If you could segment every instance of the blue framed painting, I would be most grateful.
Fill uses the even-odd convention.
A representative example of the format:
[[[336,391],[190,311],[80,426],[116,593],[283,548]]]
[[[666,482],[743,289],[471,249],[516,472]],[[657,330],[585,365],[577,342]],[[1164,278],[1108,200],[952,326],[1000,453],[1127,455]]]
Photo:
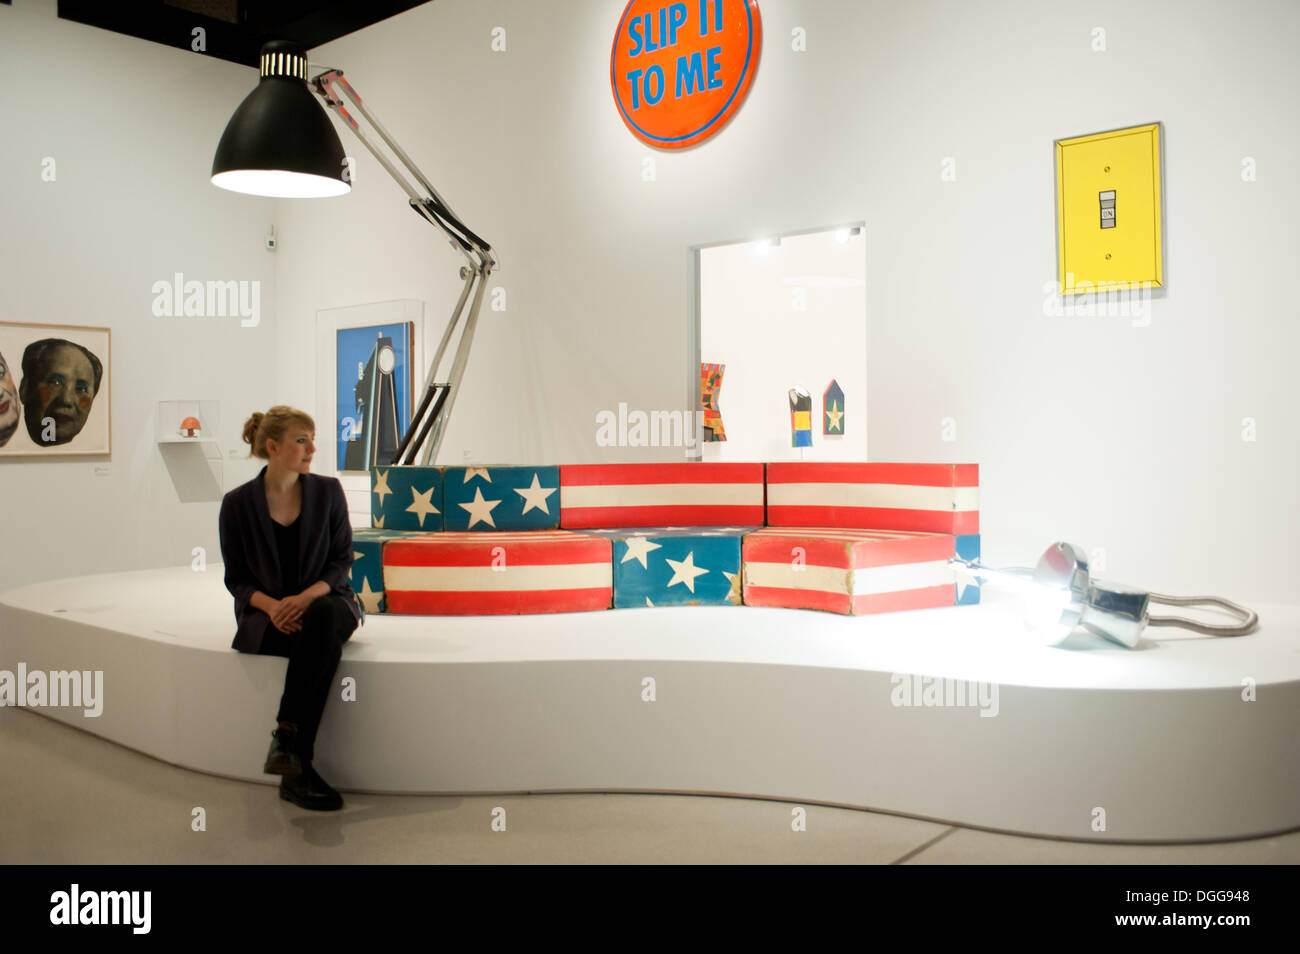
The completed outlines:
[[[341,472],[368,473],[371,468],[391,464],[398,445],[409,424],[412,405],[413,383],[411,375],[413,323],[403,322],[345,328],[336,331],[336,401],[337,469]]]

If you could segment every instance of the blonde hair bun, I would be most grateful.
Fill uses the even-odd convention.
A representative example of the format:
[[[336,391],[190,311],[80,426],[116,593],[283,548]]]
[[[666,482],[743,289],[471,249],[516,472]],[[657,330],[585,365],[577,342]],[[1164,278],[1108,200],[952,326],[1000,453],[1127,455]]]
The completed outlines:
[[[292,425],[299,425],[314,433],[315,423],[311,416],[301,410],[285,405],[277,405],[270,408],[266,413],[256,412],[249,417],[244,426],[243,433],[243,440],[251,445],[249,456],[267,460],[269,456],[266,445],[267,440],[281,441],[288,428]]]

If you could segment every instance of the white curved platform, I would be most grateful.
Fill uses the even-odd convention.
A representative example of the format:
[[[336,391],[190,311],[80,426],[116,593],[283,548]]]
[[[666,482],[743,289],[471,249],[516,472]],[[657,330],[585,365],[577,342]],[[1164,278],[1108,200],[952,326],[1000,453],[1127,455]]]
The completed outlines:
[[[1134,651],[1079,635],[1065,648],[1026,645],[1014,604],[985,587],[985,604],[855,618],[808,611],[735,607],[660,608],[517,617],[371,617],[346,645],[338,676],[356,680],[356,702],[330,699],[316,750],[320,770],[341,790],[399,793],[498,793],[543,791],[682,792],[755,796],[885,811],[1009,832],[1103,841],[1202,841],[1272,834],[1300,826],[1300,607],[1260,606],[1261,629],[1250,636],[1217,640],[1165,628]],[[42,708],[40,713],[183,767],[272,784],[261,772],[287,661],[234,652],[232,603],[215,564],[204,573],[164,569],[32,584],[0,595],[0,670],[103,670],[103,715],[89,719],[78,709]],[[899,706],[899,673],[996,684],[996,715],[983,716],[979,707]],[[1256,702],[1242,701],[1242,679],[1255,681]],[[1105,812],[1105,830],[1093,830],[1096,808]],[[642,700],[646,679],[653,679],[654,701]]]

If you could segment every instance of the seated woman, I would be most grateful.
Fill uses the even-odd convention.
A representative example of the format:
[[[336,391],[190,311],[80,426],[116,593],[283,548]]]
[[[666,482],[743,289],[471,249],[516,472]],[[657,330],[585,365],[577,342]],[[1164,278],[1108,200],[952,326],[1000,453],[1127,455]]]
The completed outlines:
[[[337,479],[310,474],[315,426],[311,416],[285,405],[249,417],[242,438],[251,445],[250,454],[268,462],[256,477],[225,495],[219,514],[220,541],[225,567],[225,584],[234,597],[237,630],[232,647],[242,652],[285,656],[289,661],[275,729],[264,772],[281,775],[280,798],[312,810],[338,810],[343,800],[312,767],[316,735],[345,642],[365,616],[351,585],[352,535],[344,492]]]

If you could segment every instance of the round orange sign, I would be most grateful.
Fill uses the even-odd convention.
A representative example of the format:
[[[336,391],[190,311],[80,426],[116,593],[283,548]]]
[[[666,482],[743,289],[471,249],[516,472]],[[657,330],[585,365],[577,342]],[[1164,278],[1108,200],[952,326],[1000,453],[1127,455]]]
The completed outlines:
[[[620,115],[632,133],[647,144],[661,148],[680,148],[698,143],[717,132],[742,104],[755,73],[761,45],[761,25],[757,0],[629,0],[620,20],[611,52],[611,88]]]

